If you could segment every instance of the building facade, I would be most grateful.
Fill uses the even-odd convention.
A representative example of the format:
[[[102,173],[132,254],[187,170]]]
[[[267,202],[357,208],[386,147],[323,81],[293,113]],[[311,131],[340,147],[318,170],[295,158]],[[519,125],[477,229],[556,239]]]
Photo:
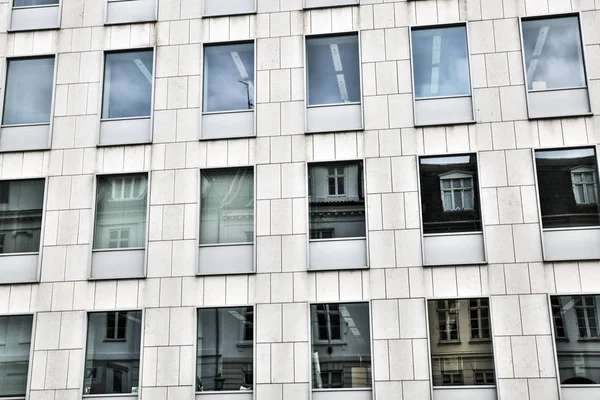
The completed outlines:
[[[587,0],[7,0],[0,7],[0,397],[15,400],[75,400],[80,398],[163,400],[454,400],[584,400],[600,398],[600,218],[598,185],[600,114],[600,1]]]

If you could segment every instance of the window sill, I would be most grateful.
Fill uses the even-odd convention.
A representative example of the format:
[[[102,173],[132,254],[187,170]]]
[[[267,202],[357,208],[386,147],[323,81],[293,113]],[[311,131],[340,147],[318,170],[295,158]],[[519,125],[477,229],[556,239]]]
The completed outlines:
[[[125,342],[128,340],[126,339],[114,339],[106,338],[102,340],[104,341],[102,342]]]
[[[578,337],[577,342],[600,342],[600,337],[596,338],[579,338]]]
[[[443,341],[438,341],[438,343],[437,344],[441,346],[447,346],[460,344],[463,342],[460,340],[445,340]]]
[[[244,12],[232,14],[203,14],[201,18],[208,18],[227,17],[233,17],[249,15],[256,15],[258,11],[247,11],[249,12]]]
[[[470,344],[481,344],[490,343],[491,341],[491,339],[489,338],[485,338],[483,339],[471,339],[467,342]]]
[[[341,347],[343,346],[347,346],[348,344],[346,341],[336,340],[329,341],[325,340],[316,340],[318,341],[313,341],[313,346],[337,346]]]
[[[154,19],[140,20],[135,21],[117,22],[105,22],[104,25],[108,27],[113,26],[126,25],[141,24],[150,23],[154,23],[158,22],[158,21],[155,17]]]

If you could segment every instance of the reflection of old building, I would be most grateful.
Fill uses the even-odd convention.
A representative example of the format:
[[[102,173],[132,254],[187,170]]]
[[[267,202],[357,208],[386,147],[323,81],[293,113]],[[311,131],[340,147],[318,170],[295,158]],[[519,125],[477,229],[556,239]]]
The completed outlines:
[[[115,311],[113,312],[89,313],[88,338],[84,384],[84,394],[131,393],[137,392],[139,385],[139,367],[141,339],[141,311]]]
[[[33,317],[29,315],[25,316],[6,316],[0,317],[0,397],[25,397],[27,383],[28,367],[31,339]]]
[[[333,163],[313,164],[309,166],[310,226],[310,239],[323,239],[347,237],[362,237],[366,236],[365,225],[365,216],[363,186],[362,162],[349,162],[345,163]]]
[[[450,300],[429,300],[429,318],[433,381],[434,386],[459,385],[494,385],[494,368],[489,317],[489,300],[485,298],[480,299]]]
[[[34,180],[6,181],[0,181],[0,253],[11,253],[38,252],[39,248],[44,194],[44,180],[39,178]]]

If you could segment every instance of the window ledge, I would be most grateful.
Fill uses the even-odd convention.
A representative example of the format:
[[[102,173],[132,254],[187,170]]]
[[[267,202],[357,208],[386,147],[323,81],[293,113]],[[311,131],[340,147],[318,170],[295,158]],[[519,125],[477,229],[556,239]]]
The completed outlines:
[[[438,341],[438,345],[444,346],[449,345],[453,345],[460,344],[463,342],[460,340],[444,340],[442,341]]]
[[[346,346],[349,344],[345,341],[337,340],[328,341],[326,340],[316,340],[318,341],[313,341],[313,345],[316,346]]]
[[[155,23],[159,21],[155,18],[153,19],[141,20],[122,22],[106,22],[105,21],[104,26],[112,26],[127,25],[140,24],[151,23]]]
[[[596,338],[578,338],[577,341],[580,342],[600,342],[600,337]]]

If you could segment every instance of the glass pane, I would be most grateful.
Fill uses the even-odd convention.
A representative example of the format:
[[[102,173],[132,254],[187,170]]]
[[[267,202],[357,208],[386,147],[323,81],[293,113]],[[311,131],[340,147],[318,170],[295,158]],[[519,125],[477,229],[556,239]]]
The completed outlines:
[[[200,223],[200,244],[235,243],[246,243],[251,242],[254,234],[254,184],[252,167],[235,169],[203,170],[201,174],[201,200]]]
[[[438,300],[428,300],[428,313],[430,334],[431,364],[432,368],[433,386],[440,386],[451,385],[456,386],[477,384],[475,371],[494,370],[494,360],[491,340],[481,340],[489,337],[489,320],[481,318],[477,304],[477,299],[460,299],[447,302],[448,323],[452,326],[449,337],[436,322],[438,318],[439,308]],[[471,339],[479,339],[472,342]],[[493,381],[488,383],[494,385]]]
[[[350,35],[307,38],[306,43],[308,93],[308,105],[334,104],[354,102],[360,102],[360,85],[358,36],[355,34]]]
[[[214,45],[206,46],[204,50],[204,112],[213,112],[237,110],[248,110],[254,108],[254,45],[250,43],[228,45]]]
[[[198,310],[196,388],[197,392],[210,391],[226,391],[253,390],[253,381],[247,377],[253,376],[253,342],[243,335],[248,327],[253,327],[253,312],[248,312],[251,307],[238,307],[234,308],[210,308]]]
[[[102,312],[90,313],[88,317],[88,326],[86,356],[84,380],[84,394],[136,393],[139,387],[139,379],[141,340],[141,311],[126,311],[117,313],[126,317],[125,331],[121,339],[107,334],[115,334],[114,325],[108,330],[108,323],[115,324],[115,312]]]
[[[49,123],[51,110],[54,74],[54,56],[44,58],[20,59],[8,60],[8,66],[3,121],[4,125],[42,123]]]
[[[442,233],[481,232],[481,224],[480,208],[478,200],[478,180],[476,156],[472,154],[435,157],[420,157],[419,162],[421,199],[423,227],[423,233],[427,234]],[[465,190],[460,189],[464,184],[474,188]],[[445,190],[451,185],[458,189]]]
[[[528,90],[538,90],[577,87],[585,85],[585,74],[583,65],[582,50],[578,19],[576,16],[522,20],[523,36]]]
[[[145,175],[120,175],[98,177],[97,189],[96,212],[94,239],[94,249],[117,248],[144,248],[145,244],[147,201],[147,179]],[[132,188],[131,182],[137,179],[142,181],[139,192],[125,191],[126,187]]]
[[[153,51],[148,49],[143,51],[110,53],[106,54],[104,77],[104,90],[103,95],[102,118],[106,119],[115,118],[142,117],[150,116],[152,99],[153,69]]]
[[[572,176],[573,182],[576,183],[582,183],[582,174],[576,173],[575,172]]]
[[[593,184],[591,184],[586,186],[587,192],[587,203],[593,204],[597,203],[597,201],[596,190]]]
[[[328,305],[330,315],[336,315],[337,321],[341,324],[340,335],[333,343],[329,340],[323,340],[319,334],[320,328],[318,320],[318,310],[323,310],[316,305],[311,305],[312,347],[312,372],[314,389],[325,389],[330,387],[347,388],[366,388],[371,387],[371,364],[369,308],[368,303],[342,303]],[[324,380],[325,374],[329,380]]]
[[[33,315],[28,315],[18,316],[0,316],[0,397],[21,397],[25,398],[26,394],[28,369],[32,331]]]
[[[538,181],[538,188],[542,218],[542,224],[544,228],[555,228],[589,226],[600,226],[600,216],[597,203],[585,199],[582,184],[574,186],[573,175],[577,175],[577,170],[583,168],[596,170],[596,156],[593,148],[584,148],[582,149],[543,150],[535,151],[536,169]],[[597,186],[597,174],[594,174],[595,185]]]
[[[469,61],[467,49],[466,30],[464,26],[452,27],[429,29],[416,29],[412,31],[412,48],[414,72],[415,98],[443,96],[470,95]]]
[[[60,1],[56,0],[14,0],[13,5],[13,7],[31,7],[49,5],[58,5]]]
[[[0,253],[16,253],[39,252],[44,196],[44,179],[33,179],[31,180],[0,181]]]
[[[315,163],[309,164],[309,173],[312,178],[309,182],[309,190],[310,226],[312,238],[325,238],[364,237],[366,233],[365,216],[365,208],[362,179],[363,174],[362,170],[363,166],[361,161],[340,163]],[[340,179],[328,177],[331,168],[335,168],[336,175],[343,175]],[[328,232],[324,237],[316,232]]]

